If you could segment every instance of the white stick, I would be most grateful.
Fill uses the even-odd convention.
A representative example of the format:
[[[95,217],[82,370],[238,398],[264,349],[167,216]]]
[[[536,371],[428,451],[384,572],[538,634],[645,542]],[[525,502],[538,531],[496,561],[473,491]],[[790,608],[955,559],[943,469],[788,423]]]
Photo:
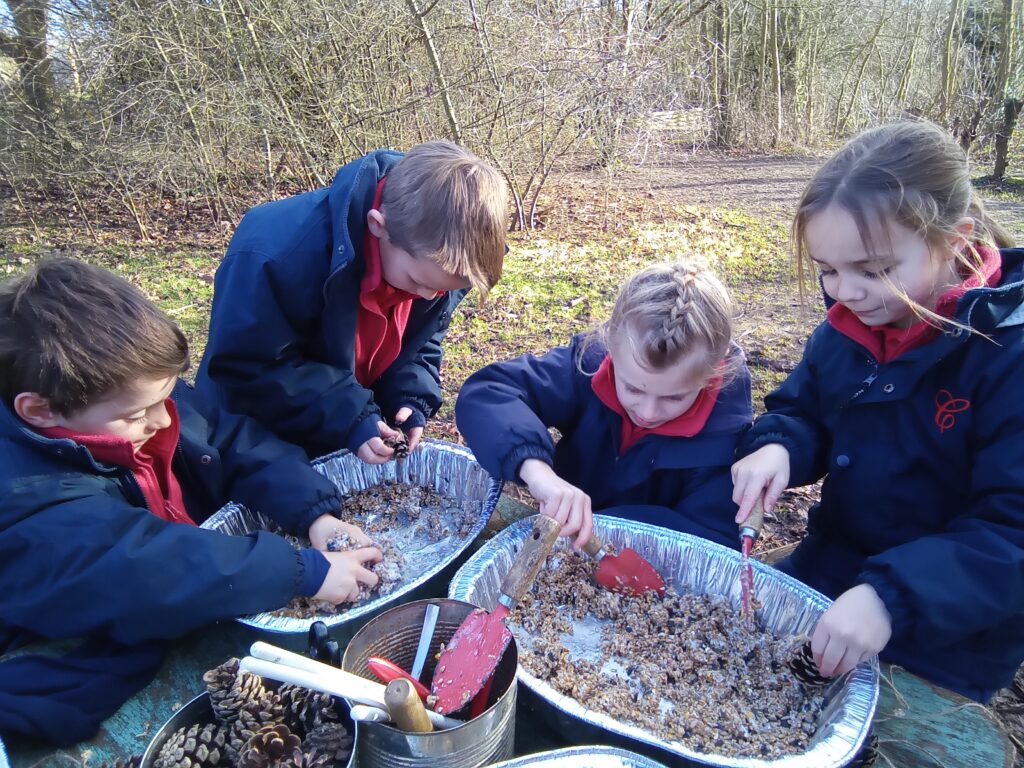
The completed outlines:
[[[250,648],[251,655],[243,659],[239,666],[255,674],[284,682],[288,682],[355,701],[359,703],[387,710],[384,698],[385,686],[329,665],[257,640]],[[447,717],[428,709],[427,714],[436,729],[449,729],[462,725],[463,721]]]
[[[353,704],[350,708],[350,714],[353,720],[361,722],[390,722],[390,716],[388,712],[377,708],[361,704]]]

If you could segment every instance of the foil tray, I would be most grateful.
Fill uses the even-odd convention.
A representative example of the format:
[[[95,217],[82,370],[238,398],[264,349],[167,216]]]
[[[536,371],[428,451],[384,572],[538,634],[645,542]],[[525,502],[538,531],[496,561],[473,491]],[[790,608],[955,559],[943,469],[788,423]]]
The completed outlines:
[[[878,697],[878,658],[862,664],[829,686],[819,725],[808,751],[771,760],[696,752],[679,743],[661,740],[639,727],[615,719],[561,693],[520,666],[517,675],[531,695],[524,698],[567,740],[615,741],[670,762],[738,768],[837,768],[852,760],[866,740]],[[683,592],[725,595],[737,609],[740,604],[740,553],[703,539],[667,529],[603,515],[594,515],[595,529],[603,541],[618,547],[630,546],[651,561],[669,585]],[[757,613],[764,625],[777,635],[808,634],[831,601],[804,584],[762,563],[752,561],[756,594],[763,607]],[[533,526],[529,517],[510,526],[488,542],[458,571],[450,586],[448,595],[493,611],[502,581],[521,543]],[[530,646],[530,639],[518,626],[511,627],[520,645]],[[583,631],[579,643],[598,643],[595,633]],[[589,655],[586,648],[569,645],[570,655]],[[560,538],[551,557],[568,547],[566,540]]]
[[[313,461],[314,469],[331,479],[343,493],[360,491],[389,480],[419,486],[430,484],[441,495],[453,499],[454,505],[441,511],[441,521],[449,524],[464,513],[473,516],[474,521],[468,535],[460,536],[454,528],[452,534],[433,543],[427,535],[416,536],[414,525],[405,526],[389,539],[406,557],[402,582],[388,593],[358,604],[338,614],[309,618],[282,617],[268,612],[241,617],[237,621],[254,629],[273,633],[304,634],[315,620],[323,621],[336,637],[347,635],[387,607],[413,599],[442,595],[450,568],[482,531],[494,510],[501,492],[501,483],[492,480],[465,447],[441,441],[425,440],[404,461],[375,465],[366,464],[345,450]],[[243,535],[258,530],[272,530],[276,527],[268,518],[234,503],[230,503],[202,523],[201,527],[235,535]]]
[[[661,764],[640,755],[617,748],[598,746],[586,746],[569,748],[534,754],[511,760],[493,764],[490,768],[666,768]]]
[[[10,768],[5,748],[2,740],[0,740],[0,768]]]
[[[160,750],[168,738],[181,728],[198,724],[203,725],[214,722],[215,718],[208,692],[204,691],[176,711],[160,728],[151,739],[141,759],[140,768],[153,768]],[[342,706],[343,717],[341,721],[347,728],[353,739],[352,755],[344,768],[356,768],[356,742],[358,738],[357,729],[348,714],[348,706],[344,699],[336,699],[336,706]]]

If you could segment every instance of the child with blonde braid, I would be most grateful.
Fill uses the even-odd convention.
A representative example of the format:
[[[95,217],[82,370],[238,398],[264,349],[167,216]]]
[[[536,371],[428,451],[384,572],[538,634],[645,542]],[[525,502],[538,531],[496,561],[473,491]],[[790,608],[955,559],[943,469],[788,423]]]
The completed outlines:
[[[733,547],[738,546],[729,470],[739,438],[752,422],[750,380],[741,350],[731,341],[733,308],[725,287],[711,272],[686,263],[651,265],[629,279],[619,293],[610,319],[595,331],[574,337],[570,343],[538,356],[528,354],[509,361],[491,364],[472,375],[462,388],[456,406],[457,426],[480,462],[494,477],[524,483],[544,513],[563,523],[562,535],[576,535],[575,547],[586,545],[592,531],[592,511],[680,530]],[[556,445],[548,430],[553,426],[563,435]]]
[[[833,306],[807,342],[802,361],[785,382],[765,400],[767,410],[744,439],[733,471],[740,521],[759,497],[770,510],[783,488],[824,479],[820,503],[809,512],[808,535],[779,567],[835,599],[818,623],[811,637],[814,659],[825,676],[840,675],[875,655],[981,702],[1012,681],[1024,657],[1024,398],[1024,251],[1008,248],[1009,239],[988,216],[972,189],[968,161],[958,143],[943,129],[925,122],[899,122],[859,134],[820,168],[802,197],[792,229],[799,259],[816,269]]]

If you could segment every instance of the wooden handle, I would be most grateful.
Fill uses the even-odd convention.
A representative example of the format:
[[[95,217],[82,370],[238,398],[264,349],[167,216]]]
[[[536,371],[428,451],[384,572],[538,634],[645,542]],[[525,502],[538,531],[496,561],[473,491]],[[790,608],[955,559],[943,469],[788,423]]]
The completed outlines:
[[[422,701],[410,683],[404,679],[397,679],[390,682],[386,687],[384,699],[390,716],[396,727],[404,731],[416,733],[424,733],[434,731]]]
[[[501,593],[511,599],[513,603],[518,603],[529,590],[540,569],[543,565],[561,530],[561,524],[546,515],[536,515],[534,526],[513,563],[501,586]]]
[[[764,523],[764,510],[761,497],[758,497],[745,521],[740,524],[740,528],[749,528],[755,530],[755,536],[760,534]]]
[[[604,548],[604,543],[594,533],[583,548],[585,553],[592,558],[599,559],[598,556]]]

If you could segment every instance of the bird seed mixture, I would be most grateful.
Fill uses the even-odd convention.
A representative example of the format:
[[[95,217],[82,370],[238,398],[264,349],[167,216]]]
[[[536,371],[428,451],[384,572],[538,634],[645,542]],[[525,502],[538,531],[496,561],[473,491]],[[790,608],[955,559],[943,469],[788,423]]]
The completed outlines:
[[[737,757],[777,758],[807,750],[824,703],[822,691],[802,685],[788,666],[805,638],[779,638],[744,621],[724,597],[713,595],[679,595],[670,589],[663,598],[652,592],[636,598],[598,588],[592,581],[596,563],[576,552],[565,552],[551,558],[529,594],[514,612],[515,632],[520,638],[520,661],[529,672],[587,707],[643,729],[662,740],[677,742],[694,751]],[[575,645],[569,636],[593,626],[600,630],[600,658],[577,658],[565,645]]]
[[[339,605],[306,597],[296,597],[286,606],[270,613],[276,616],[295,618],[308,618],[337,614],[367,600],[391,593],[403,583],[406,558],[393,541],[394,531],[401,527],[415,525],[414,536],[417,541],[436,542],[453,535],[467,538],[475,523],[473,510],[441,495],[430,486],[417,486],[387,482],[345,496],[342,515],[345,521],[359,526],[383,553],[383,559],[370,568],[381,580],[372,590],[363,585],[357,601]],[[339,530],[328,542],[328,551],[349,551],[360,547],[345,533]],[[285,535],[297,549],[310,546],[307,538]]]

